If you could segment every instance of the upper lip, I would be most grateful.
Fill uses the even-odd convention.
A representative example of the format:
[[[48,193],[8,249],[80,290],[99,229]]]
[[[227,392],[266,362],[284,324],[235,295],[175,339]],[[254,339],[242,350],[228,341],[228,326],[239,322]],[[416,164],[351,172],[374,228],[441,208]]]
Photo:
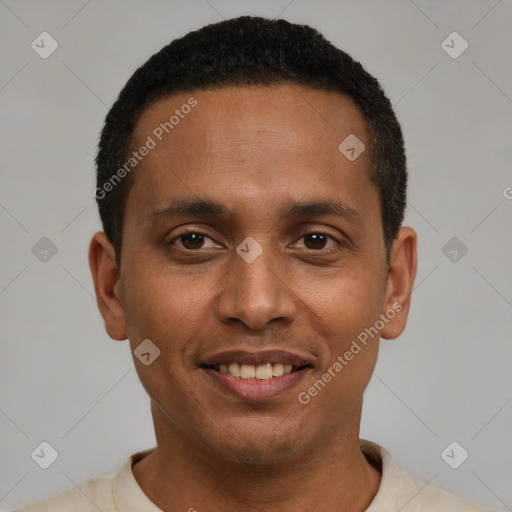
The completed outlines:
[[[270,363],[273,364],[278,363],[289,364],[295,367],[314,366],[313,362],[310,357],[300,356],[284,350],[268,350],[256,352],[252,352],[240,350],[230,351],[219,352],[209,356],[201,362],[201,365],[215,366],[221,364],[229,364],[235,362],[241,364],[258,366]]]

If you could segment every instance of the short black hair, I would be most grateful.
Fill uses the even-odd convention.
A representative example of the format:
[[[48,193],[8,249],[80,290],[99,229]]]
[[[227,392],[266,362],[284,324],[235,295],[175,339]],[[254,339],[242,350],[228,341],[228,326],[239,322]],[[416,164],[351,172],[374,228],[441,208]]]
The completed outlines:
[[[243,16],[205,26],[173,41],[152,56],[131,76],[108,113],[102,130],[96,159],[97,171],[97,188],[95,193],[104,230],[115,249],[117,265],[120,265],[123,219],[126,200],[132,181],[132,174],[122,173],[123,178],[113,183],[112,178],[127,162],[136,124],[142,113],[149,105],[174,93],[234,85],[269,85],[288,83],[326,91],[334,91],[352,100],[365,119],[370,139],[369,150],[371,161],[370,178],[377,188],[380,198],[384,240],[388,257],[393,242],[403,221],[406,199],[407,171],[402,131],[391,104],[377,80],[349,55],[334,46],[311,26],[294,24],[282,19],[274,20],[259,17]]]

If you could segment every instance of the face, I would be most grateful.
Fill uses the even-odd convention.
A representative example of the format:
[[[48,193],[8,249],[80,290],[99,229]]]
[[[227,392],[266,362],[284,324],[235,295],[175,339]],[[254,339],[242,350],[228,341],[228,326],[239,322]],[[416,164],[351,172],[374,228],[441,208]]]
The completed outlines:
[[[268,87],[229,87],[177,94],[153,104],[142,115],[135,132],[133,150],[142,147],[151,138],[155,145],[137,165],[125,209],[120,275],[115,267],[113,248],[100,233],[92,240],[90,256],[96,288],[108,332],[115,339],[129,338],[132,351],[148,338],[161,354],[147,366],[134,356],[137,373],[152,400],[156,430],[173,432],[225,458],[238,461],[269,462],[301,453],[348,427],[358,428],[362,397],[377,359],[379,333],[364,338],[365,329],[374,328],[384,337],[396,337],[404,327],[414,272],[414,235],[402,229],[387,265],[378,192],[369,178],[369,149],[351,162],[337,147],[352,133],[369,148],[368,134],[362,116],[349,100],[337,94],[286,85]],[[178,110],[180,114],[168,133],[160,127]]]

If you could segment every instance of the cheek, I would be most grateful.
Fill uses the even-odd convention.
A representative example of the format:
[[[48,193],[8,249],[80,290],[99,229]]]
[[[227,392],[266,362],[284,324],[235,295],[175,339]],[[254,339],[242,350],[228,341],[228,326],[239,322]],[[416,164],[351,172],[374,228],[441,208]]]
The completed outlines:
[[[362,395],[372,376],[378,356],[379,342],[378,336],[369,337],[365,330],[374,325],[380,314],[384,296],[384,286],[375,277],[362,279],[360,275],[351,279],[341,278],[331,281],[329,292],[313,296],[310,300],[318,326],[317,331],[321,330],[325,340],[326,356],[309,388],[300,390],[303,394],[299,396],[299,401],[307,407],[313,407],[320,416],[327,410],[333,411],[325,420],[324,429],[334,428],[347,418],[360,404]]]
[[[343,350],[345,345],[358,336],[360,332],[373,325],[381,312],[385,297],[385,280],[383,272],[371,271],[371,266],[350,270],[341,269],[327,280],[324,280],[324,286],[318,288],[318,283],[304,282],[304,289],[307,293],[304,303],[309,305],[312,315],[316,318],[319,325],[325,326],[326,331],[325,336],[330,342],[331,350]]]
[[[373,374],[378,354],[378,343],[374,343],[363,348],[348,361],[344,353],[340,354],[343,358],[341,362],[335,358],[324,371],[322,375],[318,375],[309,388],[304,390],[303,394],[298,397],[301,403],[309,402],[303,407],[311,407],[310,416],[323,417],[323,428],[338,430],[340,423],[346,422],[362,404],[363,394]]]
[[[127,268],[126,275],[131,276],[123,282],[123,301],[129,338],[134,340],[141,337],[160,339],[163,343],[170,336],[175,336],[178,332],[183,339],[194,321],[194,317],[201,306],[204,292],[179,273],[174,272],[172,268],[161,266],[152,266],[148,263],[147,265],[136,265],[131,268]]]
[[[356,402],[366,387],[372,375],[377,359],[379,344],[378,335],[369,336],[366,331],[374,325],[379,316],[384,301],[385,283],[384,274],[362,270],[345,274],[341,271],[329,281],[329,289],[309,295],[309,304],[317,325],[317,331],[321,330],[326,343],[326,357],[315,379],[316,387],[305,391],[310,396],[318,396],[318,406],[325,407],[337,403],[340,407],[340,414]]]
[[[169,269],[165,273],[161,270],[146,264],[130,267],[126,266],[126,275],[131,277],[123,282],[123,300],[125,311],[127,329],[135,367],[140,380],[147,393],[159,403],[166,404],[166,410],[186,410],[190,405],[187,398],[192,384],[189,371],[190,359],[185,356],[190,340],[200,327],[200,318],[204,313],[201,302],[190,287],[182,286],[183,279],[172,278]],[[145,339],[149,339],[156,349],[151,344],[149,351],[159,355],[147,365],[137,357],[137,349]]]

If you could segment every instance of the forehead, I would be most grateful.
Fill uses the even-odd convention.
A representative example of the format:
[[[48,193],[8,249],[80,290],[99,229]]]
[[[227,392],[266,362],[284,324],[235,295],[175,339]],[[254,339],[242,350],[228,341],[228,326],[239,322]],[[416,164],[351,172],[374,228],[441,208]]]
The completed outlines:
[[[270,135],[276,143],[284,143],[291,149],[298,143],[305,150],[302,138],[308,138],[310,151],[315,144],[320,154],[329,143],[335,151],[339,143],[350,133],[357,132],[360,137],[366,137],[366,125],[362,115],[352,100],[336,92],[325,91],[289,84],[268,86],[229,86],[177,93],[148,105],[142,114],[134,131],[134,140],[139,141],[149,134],[153,134],[158,140],[165,137],[164,143],[178,143],[188,141],[192,138],[201,137],[203,143],[208,142],[218,149],[235,145],[240,142],[256,140]],[[167,123],[167,130],[161,125]]]
[[[132,151],[149,144],[153,147],[137,165],[133,187],[142,201],[162,208],[171,194],[204,196],[206,191],[215,200],[234,203],[245,198],[256,209],[261,197],[283,192],[289,201],[307,195],[313,188],[321,192],[350,190],[352,197],[359,186],[370,187],[368,151],[364,151],[356,160],[350,161],[339,149],[340,144],[349,137],[355,136],[368,147],[369,141],[365,121],[357,108],[351,100],[339,94],[287,84],[268,86],[234,86],[178,93],[153,103],[142,114],[135,128]]]

